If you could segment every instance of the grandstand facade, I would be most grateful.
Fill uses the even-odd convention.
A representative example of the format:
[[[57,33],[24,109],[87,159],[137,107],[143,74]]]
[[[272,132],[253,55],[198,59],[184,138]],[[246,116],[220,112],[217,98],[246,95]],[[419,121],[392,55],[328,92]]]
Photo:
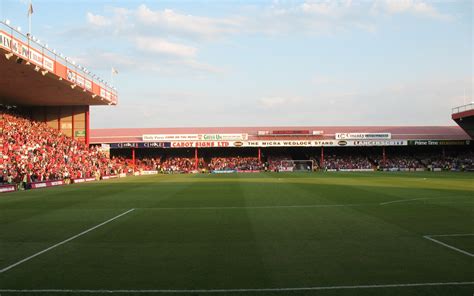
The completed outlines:
[[[455,126],[407,126],[403,127],[385,126],[305,126],[301,127],[251,127],[175,128],[113,129],[94,129],[91,134],[91,144],[100,145],[113,157],[128,159],[132,167],[137,168],[137,160],[144,159],[155,164],[145,167],[159,167],[169,171],[171,166],[176,167],[170,171],[196,172],[201,171],[252,171],[290,169],[282,167],[282,162],[300,160],[311,161],[311,169],[333,170],[370,171],[383,169],[392,170],[419,170],[434,169],[433,163],[436,158],[436,169],[447,169],[447,164],[440,161],[455,155],[467,155],[472,149],[471,138],[462,128]],[[174,158],[179,158],[184,164],[184,168],[169,163]]]
[[[67,179],[82,178],[99,178],[100,174],[107,174],[108,161],[100,152],[93,148],[89,148],[90,130],[90,105],[117,105],[117,93],[115,89],[85,68],[41,43],[33,36],[22,33],[6,21],[0,23],[0,87],[0,132],[1,136],[0,179],[0,192],[9,192],[17,189],[38,188],[68,183]]]
[[[0,22],[0,72],[0,104],[14,106],[21,106],[24,112],[33,120],[44,122],[50,127],[59,130],[68,136],[88,144],[90,134],[89,105],[117,105],[117,91],[82,66],[42,44],[33,36],[22,33],[17,29],[4,22]]]

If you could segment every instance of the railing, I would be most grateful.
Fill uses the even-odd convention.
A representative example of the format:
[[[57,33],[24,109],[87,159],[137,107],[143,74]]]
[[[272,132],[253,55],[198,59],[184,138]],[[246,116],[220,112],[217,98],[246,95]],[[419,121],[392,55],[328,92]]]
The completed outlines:
[[[10,53],[16,55],[37,67],[37,72],[39,70],[53,73],[59,77],[72,83],[72,85],[77,86],[93,94],[93,97],[98,96],[110,104],[117,104],[117,93],[116,89],[83,67],[76,64],[75,62],[51,49],[46,45],[41,44],[38,39],[28,34],[24,34],[17,29],[9,25],[9,23],[0,21],[0,47],[10,51]]]
[[[452,114],[455,114],[467,111],[474,110],[474,102],[462,106],[456,107],[452,109]]]

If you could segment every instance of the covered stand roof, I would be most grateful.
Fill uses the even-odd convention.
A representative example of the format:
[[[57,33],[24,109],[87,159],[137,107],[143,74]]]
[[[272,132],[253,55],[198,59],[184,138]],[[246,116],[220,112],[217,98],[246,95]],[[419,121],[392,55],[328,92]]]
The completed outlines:
[[[34,37],[25,35],[4,22],[0,22],[0,103],[4,104],[21,105],[63,106],[70,105],[117,105],[117,94],[116,90],[81,66],[51,50],[46,46],[38,43]]]
[[[106,143],[126,143],[143,142],[143,135],[156,134],[167,134],[171,135],[184,134],[248,134],[248,141],[257,140],[302,140],[315,139],[324,140],[335,139],[336,133],[391,133],[391,139],[410,140],[470,140],[470,138],[463,129],[457,126],[302,126],[280,127],[213,127],[191,128],[132,128],[110,129],[95,129],[91,130],[91,143],[99,144]],[[317,135],[310,134],[306,135],[258,135],[263,131],[311,131],[317,131],[321,133]]]

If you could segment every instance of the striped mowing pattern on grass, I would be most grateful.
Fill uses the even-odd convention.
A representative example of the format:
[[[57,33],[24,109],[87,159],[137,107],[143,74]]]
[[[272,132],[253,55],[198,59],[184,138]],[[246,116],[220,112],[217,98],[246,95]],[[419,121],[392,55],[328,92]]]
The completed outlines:
[[[0,199],[0,269],[37,253],[41,254],[0,274],[0,293],[4,296],[19,294],[103,293],[159,293],[163,294],[230,293],[269,295],[281,294],[304,295],[323,294],[340,295],[369,293],[394,294],[399,288],[405,296],[464,295],[471,290],[474,277],[472,272],[473,258],[423,238],[424,234],[440,234],[472,233],[474,190],[474,175],[449,173],[369,174],[268,174],[220,176],[206,175],[172,175],[129,178],[4,195]],[[472,237],[432,237],[472,254]],[[124,214],[124,209],[136,209],[133,213],[78,236],[74,235],[101,223],[120,213]],[[59,242],[63,243],[42,253]]]

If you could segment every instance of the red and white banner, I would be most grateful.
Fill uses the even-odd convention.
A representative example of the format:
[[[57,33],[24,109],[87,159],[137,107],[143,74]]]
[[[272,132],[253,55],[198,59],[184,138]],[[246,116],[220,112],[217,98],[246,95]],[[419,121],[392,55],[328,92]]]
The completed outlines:
[[[405,140],[271,140],[269,141],[250,141],[232,142],[230,146],[239,147],[326,147],[359,146],[405,146],[409,143]]]
[[[116,103],[117,99],[116,95],[113,93],[107,90],[105,86],[101,84],[100,85],[100,96],[106,98],[106,99],[111,101],[115,103]]]
[[[154,175],[158,174],[158,171],[154,170],[150,170],[152,171],[142,171],[141,170],[140,175]]]
[[[159,141],[243,141],[248,139],[248,134],[242,133],[244,134],[146,134],[142,135],[143,141],[150,141],[154,142]]]
[[[0,47],[10,50],[14,53],[23,58],[39,66],[41,66],[51,72],[54,72],[55,68],[54,67],[54,61],[50,59],[37,50],[31,47],[26,43],[20,41],[1,31],[0,32]]]
[[[117,97],[116,93],[112,88],[98,82],[94,83],[91,76],[87,73],[83,71],[79,71],[76,66],[73,66],[42,45],[31,39],[21,33],[11,30],[11,34],[4,31],[0,31],[0,47],[12,52],[23,59],[43,68],[48,71],[55,74],[60,77],[64,78],[73,83],[108,100],[113,103],[117,104]],[[59,69],[68,69],[64,72]]]
[[[105,180],[118,178],[118,176],[116,175],[105,175],[107,176],[102,176],[102,180]]]
[[[1,185],[0,188],[0,193],[4,193],[17,191],[16,190],[16,186],[14,185]]]
[[[169,147],[174,148],[203,148],[224,147],[234,147],[233,142],[225,141],[174,141],[169,143],[172,145]]]
[[[376,170],[372,169],[341,169],[338,171],[343,172],[373,172]]]
[[[351,141],[346,141],[348,142],[348,146],[404,146],[408,145],[408,141],[404,140],[355,140]]]
[[[67,70],[67,79],[71,82],[78,85],[80,87],[87,90],[92,91],[92,81],[89,80],[78,74],[72,70],[68,69]]]
[[[96,181],[96,179],[94,178],[81,178],[77,179],[73,179],[72,181],[74,184],[87,182]]]
[[[31,190],[32,189],[36,189],[49,187],[58,186],[64,185],[66,183],[62,180],[57,180],[55,181],[49,181],[30,183]]]
[[[268,141],[250,141],[242,142],[241,146],[246,147],[303,147],[324,146],[337,146],[337,141],[331,140],[325,140],[327,141],[321,140],[270,140]]]
[[[391,139],[391,133],[383,132],[379,133],[336,133],[335,135],[335,139],[342,140],[350,140],[348,139],[355,140],[384,140]]]
[[[409,143],[405,140],[272,140],[264,141],[258,140],[260,141],[170,141],[170,148],[212,148],[219,147],[223,148],[228,147],[331,147],[354,146],[405,146]]]

